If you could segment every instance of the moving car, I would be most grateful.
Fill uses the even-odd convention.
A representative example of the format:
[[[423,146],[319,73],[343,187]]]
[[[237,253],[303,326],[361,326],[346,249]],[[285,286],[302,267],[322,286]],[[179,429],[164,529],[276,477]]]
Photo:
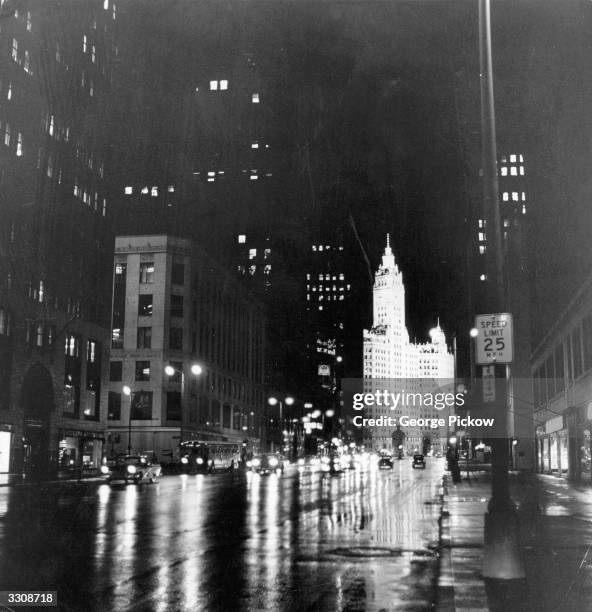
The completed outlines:
[[[394,458],[390,455],[382,454],[379,459],[378,464],[379,469],[392,469],[394,464],[393,459]]]
[[[415,468],[420,468],[425,469],[426,465],[424,456],[421,454],[415,454],[413,457],[413,461],[412,466],[415,470]]]
[[[255,456],[246,462],[247,467],[252,471],[263,475],[280,472],[283,473],[284,469],[284,462],[281,455],[273,454],[265,454],[261,455]]]
[[[108,482],[111,483],[115,481],[131,482],[137,484],[144,482],[156,482],[162,471],[161,465],[155,462],[145,455],[124,455],[116,458],[112,465],[106,464],[101,467],[101,472],[105,475]]]

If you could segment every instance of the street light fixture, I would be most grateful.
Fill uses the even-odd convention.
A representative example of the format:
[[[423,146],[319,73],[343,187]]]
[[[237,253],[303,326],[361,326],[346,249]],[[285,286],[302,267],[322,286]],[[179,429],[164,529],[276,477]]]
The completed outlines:
[[[165,374],[169,377],[175,376],[178,372],[181,376],[181,414],[180,437],[179,443],[182,443],[184,435],[185,407],[185,380],[183,364],[179,364],[181,369],[176,368],[171,364],[167,364],[164,369]],[[202,374],[203,370],[202,366],[194,362],[190,367],[190,371],[194,376],[198,376]]]
[[[130,400],[129,411],[128,434],[128,455],[131,455],[131,442],[132,420],[132,406]],[[131,388],[127,385],[122,386],[122,391],[125,396],[131,396]]]

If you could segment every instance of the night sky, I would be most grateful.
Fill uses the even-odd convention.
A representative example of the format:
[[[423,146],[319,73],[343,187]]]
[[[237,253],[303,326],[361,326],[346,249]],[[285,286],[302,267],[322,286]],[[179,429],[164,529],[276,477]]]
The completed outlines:
[[[285,191],[291,190],[294,177],[300,181],[298,194],[291,203],[304,227],[322,223],[323,216],[346,233],[352,244],[352,269],[357,270],[360,327],[369,325],[369,288],[364,254],[352,237],[350,219],[354,221],[373,270],[377,267],[387,231],[406,280],[409,334],[423,340],[438,314],[447,332],[463,333],[470,320],[465,299],[468,283],[465,267],[470,220],[480,205],[479,72],[477,2],[241,2],[235,3],[141,2],[129,30],[128,48],[150,57],[142,66],[162,88],[157,95],[166,108],[167,98],[191,86],[192,75],[206,75],[212,64],[234,70],[247,52],[257,53],[259,74],[267,83],[278,122],[269,128],[283,145],[278,152],[287,167]],[[492,9],[494,71],[499,153],[524,153],[528,180],[528,239],[535,339],[589,270],[592,184],[589,169],[592,158],[591,2],[494,2]],[[165,56],[150,56],[151,41],[156,38],[168,48]],[[287,213],[278,206],[278,219]]]

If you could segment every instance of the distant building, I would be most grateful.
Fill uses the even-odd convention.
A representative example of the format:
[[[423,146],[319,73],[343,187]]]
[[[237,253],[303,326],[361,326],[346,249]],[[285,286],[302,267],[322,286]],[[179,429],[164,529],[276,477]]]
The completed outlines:
[[[120,236],[116,238],[115,249],[112,330],[109,381],[104,392],[108,411],[108,453],[154,451],[162,462],[174,460],[180,440],[197,439],[247,441],[254,446],[264,443],[265,431],[262,411],[266,404],[264,392],[265,320],[262,307],[234,277],[222,271],[215,263],[188,240],[162,235],[147,236]]]
[[[387,234],[387,245],[380,265],[375,275],[373,294],[373,328],[363,331],[364,347],[364,391],[388,390],[395,393],[402,392],[422,394],[422,401],[406,402],[405,406],[394,409],[376,406],[367,408],[364,415],[371,419],[383,415],[399,418],[403,414],[413,418],[440,418],[448,412],[436,408],[423,401],[423,396],[438,392],[439,385],[446,385],[442,392],[453,392],[454,356],[448,349],[445,334],[438,324],[430,333],[431,341],[426,343],[411,343],[406,326],[405,291],[402,274],[396,264]],[[425,437],[430,438],[430,443],[441,449],[443,442],[441,429],[432,429],[428,427],[401,427],[406,436],[404,444],[406,450],[422,449]],[[363,440],[366,447],[375,450],[386,449],[393,450],[393,435],[395,427],[369,427],[364,430]]]

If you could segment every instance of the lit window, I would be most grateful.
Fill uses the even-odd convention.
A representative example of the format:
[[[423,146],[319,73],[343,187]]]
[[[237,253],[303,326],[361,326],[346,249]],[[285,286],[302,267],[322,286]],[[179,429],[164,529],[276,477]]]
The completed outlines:
[[[520,168],[519,172],[521,176],[524,176],[524,167],[522,166],[520,166]]]
[[[252,149],[257,149],[259,148],[259,144],[256,142],[254,143],[252,143],[251,146]]]
[[[480,277],[479,277],[481,281],[485,281],[487,278],[486,274],[481,274]]]
[[[511,163],[515,163],[516,161],[516,155],[510,155],[510,161]]]
[[[507,167],[502,167],[501,170],[501,175],[503,176],[507,176]]]
[[[517,168],[514,166],[511,167],[511,172],[510,172],[512,176],[517,176]]]
[[[218,90],[218,81],[216,80],[211,80],[209,86],[210,86],[210,90],[213,91]]]
[[[484,245],[479,245],[479,253],[481,254],[485,254],[486,250],[486,246]]]
[[[250,178],[250,180],[258,180],[258,176],[256,175],[251,175]]]
[[[158,195],[158,187],[154,186],[151,189],[151,196],[153,197],[157,197]]]
[[[167,189],[167,190],[169,193],[173,193],[175,190],[174,191],[174,187],[173,185],[169,185]]]
[[[523,163],[524,159],[523,161],[523,157],[520,153],[519,158],[519,162],[522,163]]]
[[[18,156],[22,156],[23,154],[22,134],[19,131],[17,137],[17,142],[16,155]]]
[[[260,101],[259,94],[257,93],[253,93],[252,96],[252,103],[259,103]]]
[[[4,140],[4,144],[7,146],[11,145],[10,144],[10,138],[11,134],[10,125],[7,123],[5,126]]]
[[[53,160],[51,155],[49,155],[47,161],[47,169],[46,173],[49,178],[52,178],[53,174]]]
[[[271,255],[271,249],[264,249],[264,259],[269,259]]]
[[[60,63],[61,59],[60,47],[59,42],[56,42],[56,47],[55,58],[57,63]]]
[[[479,232],[478,234],[478,238],[481,242],[486,240],[486,236],[484,232]]]
[[[241,244],[246,242],[246,235],[238,235],[238,243],[242,243]]]
[[[228,81],[226,80],[221,80],[220,83],[220,90],[227,90],[228,88]]]
[[[319,251],[323,251],[324,248],[323,245],[319,245],[318,249]]]
[[[524,201],[525,201],[525,192],[522,192],[521,195],[521,200]]]
[[[94,64],[95,63],[96,57],[96,49],[95,45],[92,45],[91,52],[91,60]]]
[[[55,124],[54,117],[53,115],[50,117],[48,133],[52,136],[54,135],[55,128]]]
[[[104,10],[108,10],[109,8],[109,0],[104,0],[103,5]]]
[[[113,3],[112,8],[112,19],[115,20],[116,20],[116,7],[115,3]]]
[[[523,203],[522,210],[522,214],[526,214],[526,207]]]
[[[94,83],[92,79],[90,80],[89,89],[89,94],[92,98],[94,95]]]
[[[10,81],[7,93],[7,99],[10,100],[11,100],[12,94],[12,85]]]
[[[478,221],[478,227],[481,228],[485,227],[486,224],[485,221],[486,220],[480,219]]]
[[[29,32],[32,30],[31,13],[30,11],[27,11],[26,18],[26,28]]]
[[[215,176],[215,172],[213,171],[209,171],[208,174],[209,177],[213,177]]]
[[[208,178],[207,181],[210,182],[214,182],[215,180],[215,178]]]
[[[504,192],[502,197],[503,201],[508,201],[509,199],[509,194],[508,192]]]
[[[251,265],[249,268],[249,273],[250,275],[254,275],[256,271],[256,265]]]
[[[149,190],[147,186],[146,186],[142,188],[141,193],[144,194],[148,194],[149,192]]]
[[[519,197],[519,196],[518,192],[512,192],[512,201],[518,201]]]
[[[271,265],[265,265],[264,268],[263,272],[265,275],[269,275],[271,272]]]
[[[504,219],[503,222],[503,226],[505,227],[509,227],[510,224],[508,219]]]
[[[85,34],[83,37],[83,42],[82,49],[85,54],[87,51],[87,37]]]
[[[13,38],[12,45],[12,59],[16,62],[18,63],[18,42],[17,40]]]
[[[257,249],[249,249],[249,259],[253,259],[256,258],[257,254]]]
[[[30,64],[30,56],[29,51],[25,50],[24,55],[24,68],[25,72],[30,73],[31,73]]]
[[[126,186],[124,189],[124,193],[127,195],[131,195],[133,192],[133,187],[131,186]]]
[[[102,216],[106,216],[107,201],[104,197],[102,205]]]

